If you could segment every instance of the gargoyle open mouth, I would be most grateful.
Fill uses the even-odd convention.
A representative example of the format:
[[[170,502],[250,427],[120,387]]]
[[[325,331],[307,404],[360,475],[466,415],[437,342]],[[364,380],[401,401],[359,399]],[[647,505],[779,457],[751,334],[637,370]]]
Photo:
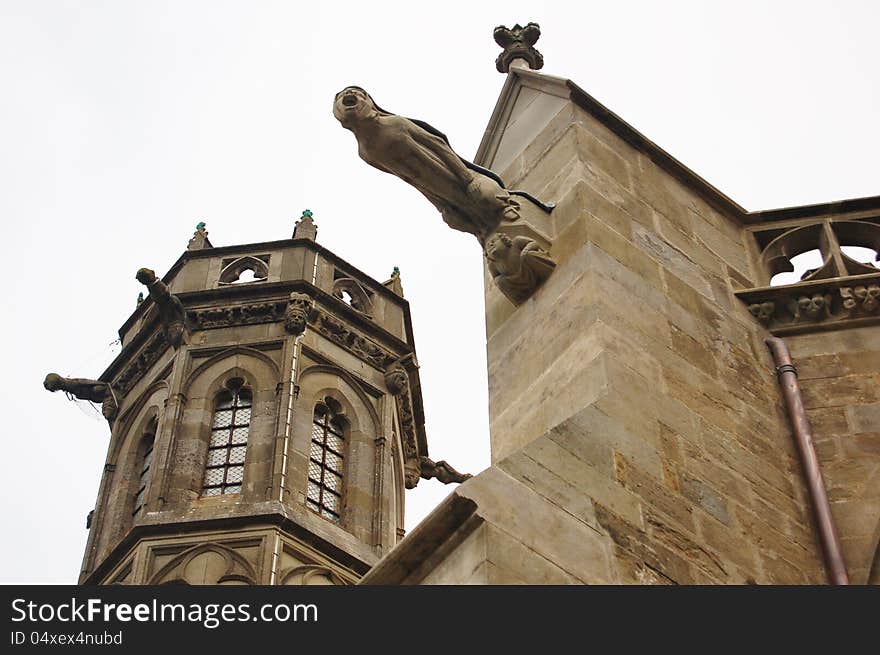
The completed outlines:
[[[350,93],[343,96],[342,100],[342,104],[347,107],[352,107],[356,105],[358,100],[355,94]]]

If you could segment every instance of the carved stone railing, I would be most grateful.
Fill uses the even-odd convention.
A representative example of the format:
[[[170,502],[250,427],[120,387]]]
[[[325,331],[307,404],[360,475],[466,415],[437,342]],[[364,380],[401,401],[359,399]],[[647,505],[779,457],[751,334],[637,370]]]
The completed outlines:
[[[874,273],[809,281],[790,285],[758,288],[736,292],[736,296],[748,306],[750,312],[774,334],[780,335],[848,328],[880,323],[880,271]]]

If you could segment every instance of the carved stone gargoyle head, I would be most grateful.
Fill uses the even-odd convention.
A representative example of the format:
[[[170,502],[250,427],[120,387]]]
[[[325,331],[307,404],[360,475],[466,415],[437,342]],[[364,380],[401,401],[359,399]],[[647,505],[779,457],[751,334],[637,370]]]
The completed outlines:
[[[312,316],[314,309],[313,299],[308,294],[297,292],[292,292],[289,297],[288,304],[285,315],[285,328],[287,332],[294,335],[298,335],[303,333],[306,327],[308,321]]]
[[[150,297],[155,303],[159,313],[162,328],[169,343],[175,348],[180,346],[184,339],[186,332],[186,320],[184,308],[180,300],[170,292],[164,282],[158,278],[153,270],[146,268],[140,268],[136,274],[136,279],[148,288]]]
[[[349,86],[337,93],[334,100],[333,111],[334,115],[345,128],[352,129],[355,124],[365,121],[385,112],[378,107],[369,94],[363,88],[356,86]]]
[[[385,373],[385,383],[390,393],[395,396],[403,393],[408,389],[409,381],[408,375],[404,368],[398,366],[394,366]]]

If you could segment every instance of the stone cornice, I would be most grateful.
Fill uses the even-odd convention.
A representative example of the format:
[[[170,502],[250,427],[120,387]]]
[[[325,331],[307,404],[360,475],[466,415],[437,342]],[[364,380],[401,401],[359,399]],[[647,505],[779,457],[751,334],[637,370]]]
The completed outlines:
[[[343,301],[303,280],[272,282],[249,286],[231,286],[176,294],[183,304],[193,329],[205,329],[284,320],[284,311],[291,291],[305,292],[345,321],[347,325],[353,325],[372,342],[394,353],[392,359],[413,351],[413,346],[400,339],[352,308]],[[125,346],[100,377],[100,381],[108,381],[117,375],[145,344],[161,329],[157,320],[144,325]],[[410,340],[411,330],[407,303],[405,316]],[[229,301],[221,306],[219,301]]]
[[[359,575],[365,574],[375,562],[359,558],[317,535],[299,523],[275,502],[263,503],[267,511],[238,516],[228,516],[206,519],[187,519],[176,517],[173,521],[167,522],[160,518],[154,523],[142,523],[135,526],[103,558],[100,564],[79,581],[81,585],[96,585],[113,570],[138,543],[141,539],[169,535],[177,536],[183,534],[208,532],[219,529],[226,531],[237,528],[246,528],[277,527],[311,545],[323,553],[331,557]]]
[[[188,260],[235,255],[248,254],[255,251],[274,250],[300,247],[320,254],[351,277],[355,278],[374,292],[384,296],[394,303],[403,307],[409,323],[409,304],[407,300],[321,245],[309,239],[287,239],[274,241],[216,247],[200,250],[185,250],[161,279],[169,285]],[[119,329],[120,337],[140,318],[145,314],[153,304],[148,297],[132,313]],[[228,290],[246,294],[251,290],[267,286],[271,283],[256,285],[235,286],[189,293],[201,293]],[[306,283],[306,280],[293,280],[277,284],[287,284]],[[187,293],[177,293],[178,297],[186,297]],[[408,335],[411,340],[411,328],[408,327]]]

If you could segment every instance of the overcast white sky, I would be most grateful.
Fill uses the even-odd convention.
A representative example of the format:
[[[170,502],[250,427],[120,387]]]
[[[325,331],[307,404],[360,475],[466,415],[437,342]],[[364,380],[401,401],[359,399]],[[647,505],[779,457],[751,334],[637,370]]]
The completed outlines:
[[[569,78],[747,209],[763,209],[880,194],[880,81],[877,42],[880,6],[877,2],[471,2],[414,3],[154,1],[74,2],[0,0],[0,216],[4,230],[3,411],[0,583],[74,583],[86,538],[85,517],[94,504],[109,433],[106,424],[40,386],[46,372],[97,378],[114,354],[108,347],[142,289],[133,275],[143,265],[163,274],[182,252],[196,222],[204,219],[215,246],[287,238],[303,208],[314,210],[319,242],[381,281],[398,265],[412,308],[432,456],[475,473],[489,465],[481,252],[474,238],[451,230],[417,191],[358,160],[354,138],[331,116],[333,94],[348,84],[362,85],[387,110],[428,121],[445,132],[461,155],[472,158],[505,78],[494,70],[494,26],[540,22],[546,73]],[[450,490],[434,481],[424,481],[407,497],[409,529]]]

